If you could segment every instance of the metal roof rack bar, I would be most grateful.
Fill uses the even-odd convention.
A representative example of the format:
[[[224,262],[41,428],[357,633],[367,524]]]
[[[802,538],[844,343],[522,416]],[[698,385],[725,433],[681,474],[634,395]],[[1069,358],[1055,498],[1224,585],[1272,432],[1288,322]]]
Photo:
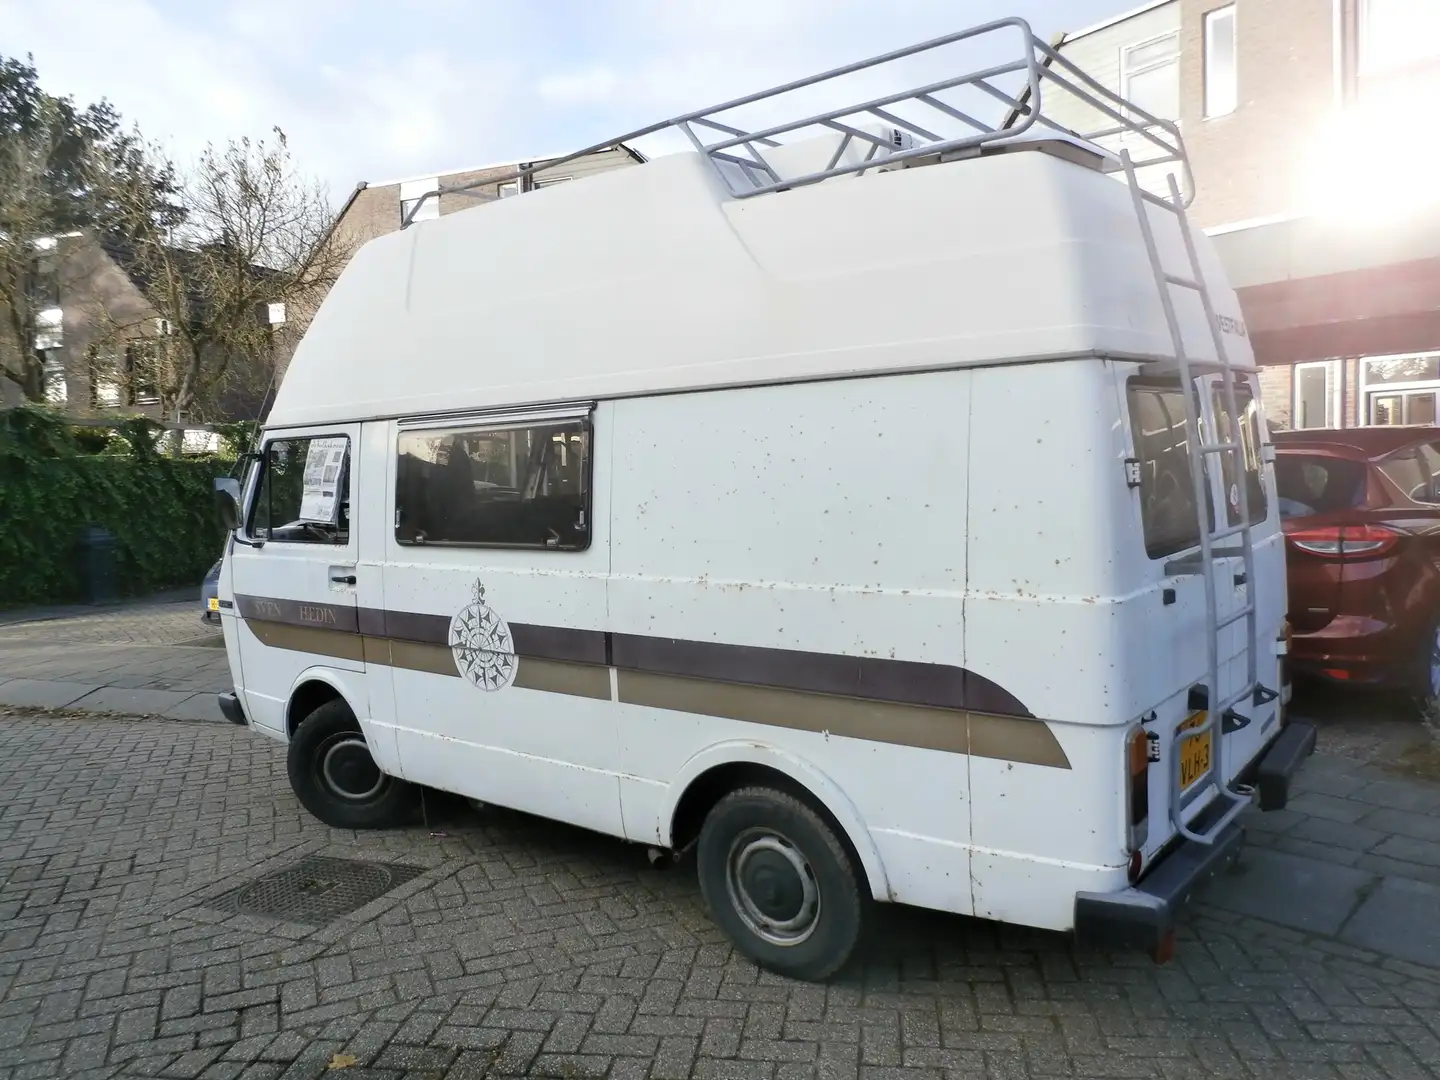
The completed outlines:
[[[1136,168],[1178,162],[1186,204],[1193,195],[1193,179],[1178,125],[1149,113],[1112,92],[1036,36],[1023,18],[999,19],[642,127],[558,158],[528,164],[486,180],[436,188],[410,207],[401,225],[408,226],[426,199],[461,193],[484,200],[496,197],[474,189],[520,180],[610,148],[676,128],[709,163],[734,198],[747,198],[870,170],[904,165],[909,160],[1010,146],[1025,140],[1030,129],[1037,126],[1089,144],[1118,166],[1119,150],[1102,140],[1144,143],[1147,157],[1133,162]],[[866,97],[857,103],[820,111],[793,109],[802,118],[771,123],[752,131],[732,112],[754,105],[765,105],[768,116],[785,116],[785,95],[825,84],[835,100],[845,100],[842,78],[977,39],[1003,35],[1019,37],[1021,47],[1015,60],[978,67],[961,63],[959,73],[906,90]],[[783,176],[765,153],[789,145],[781,136],[805,137],[829,133],[841,137],[826,166],[797,176]],[[1087,134],[1045,114],[1042,91],[1064,94],[1103,117],[1107,126]],[[1008,120],[996,124],[941,96],[948,92],[990,97],[1012,110]],[[1014,95],[990,82],[1008,75],[1024,76]],[[878,120],[897,133],[893,142],[863,127]],[[940,121],[903,115],[907,104]],[[863,160],[854,160],[857,138],[870,147]]]

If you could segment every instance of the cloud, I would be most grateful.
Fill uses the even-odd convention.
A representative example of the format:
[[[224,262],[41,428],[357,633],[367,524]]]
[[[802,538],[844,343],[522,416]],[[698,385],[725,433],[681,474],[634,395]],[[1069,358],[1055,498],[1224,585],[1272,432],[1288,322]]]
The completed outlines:
[[[338,200],[360,179],[373,182],[584,146],[660,120],[1018,9],[1032,16],[1041,35],[1069,26],[1109,13],[1116,0],[893,0],[885,6],[864,0],[628,0],[552,0],[528,5],[506,0],[409,0],[403,5],[362,0],[0,0],[0,52],[34,53],[43,86],[87,102],[105,97],[181,162],[193,159],[207,143],[284,128],[300,165],[327,181]],[[684,144],[674,136],[646,141],[647,153],[675,149]],[[858,92],[879,92],[896,84],[860,79]],[[925,63],[912,63],[903,77],[927,78]],[[821,94],[800,99],[804,108],[832,103]],[[764,122],[763,108],[745,120]]]

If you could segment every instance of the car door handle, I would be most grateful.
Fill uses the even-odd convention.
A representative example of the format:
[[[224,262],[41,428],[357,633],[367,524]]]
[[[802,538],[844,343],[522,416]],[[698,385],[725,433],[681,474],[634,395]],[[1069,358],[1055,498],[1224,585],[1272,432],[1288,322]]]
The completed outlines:
[[[348,575],[331,575],[330,582],[349,585],[355,585],[357,581],[356,575],[352,574]]]

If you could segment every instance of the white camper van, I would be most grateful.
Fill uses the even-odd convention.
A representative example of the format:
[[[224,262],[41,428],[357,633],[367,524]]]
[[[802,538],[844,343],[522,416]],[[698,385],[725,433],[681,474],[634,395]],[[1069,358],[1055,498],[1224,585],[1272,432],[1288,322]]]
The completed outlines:
[[[296,796],[322,822],[355,829],[407,822],[422,785],[574,824],[678,858],[693,852],[706,904],[740,950],[776,972],[823,979],[847,961],[874,902],[905,903],[1168,953],[1178,907],[1238,850],[1242,809],[1280,807],[1315,733],[1286,719],[1284,560],[1266,430],[1242,315],[1206,238],[1186,223],[1183,192],[1158,196],[1140,171],[1188,174],[1178,130],[1093,85],[1016,20],[1004,20],[671,122],[695,149],[417,223],[362,247],[328,297],[292,360],[244,484],[218,590],[234,692],[221,698],[228,717],[285,743]],[[986,34],[1021,44],[1017,61],[756,131],[730,118],[758,102],[774,117],[787,93]],[[1059,85],[1114,128],[1084,136],[1046,115]],[[950,103],[945,90],[978,88],[1015,110],[1008,126]]]

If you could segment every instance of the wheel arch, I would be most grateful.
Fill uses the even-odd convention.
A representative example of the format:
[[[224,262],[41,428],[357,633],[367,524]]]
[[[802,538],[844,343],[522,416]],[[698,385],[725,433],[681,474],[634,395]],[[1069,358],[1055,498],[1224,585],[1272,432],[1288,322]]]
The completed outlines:
[[[867,880],[872,897],[885,902],[892,896],[882,859],[857,809],[836,783],[813,763],[777,747],[749,742],[733,742],[715,745],[690,758],[670,787],[670,795],[660,814],[661,845],[682,850],[698,837],[700,825],[711,807],[729,792],[751,786],[771,786],[806,802],[824,818],[846,847]]]
[[[349,673],[340,673],[328,668],[317,667],[305,670],[296,679],[287,697],[285,709],[285,734],[287,739],[292,737],[300,722],[313,711],[328,701],[338,699],[343,700],[359,723],[365,712],[358,708],[360,685],[347,685],[351,680],[341,677]],[[364,678],[360,673],[354,673],[357,679]]]

